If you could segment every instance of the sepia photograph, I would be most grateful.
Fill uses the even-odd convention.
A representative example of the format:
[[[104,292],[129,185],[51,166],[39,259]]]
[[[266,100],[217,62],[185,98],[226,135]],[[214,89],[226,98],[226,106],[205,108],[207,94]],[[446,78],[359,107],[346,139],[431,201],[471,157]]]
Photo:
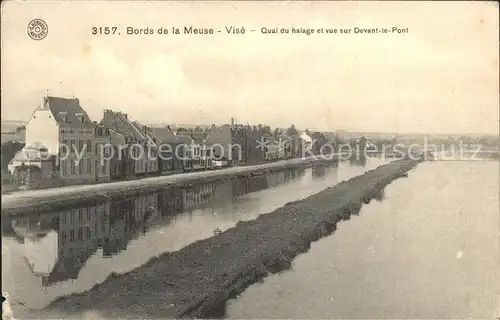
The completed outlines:
[[[453,319],[500,320],[500,156],[499,3],[489,1],[101,1],[10,0],[1,2],[1,218],[2,320],[29,319]]]

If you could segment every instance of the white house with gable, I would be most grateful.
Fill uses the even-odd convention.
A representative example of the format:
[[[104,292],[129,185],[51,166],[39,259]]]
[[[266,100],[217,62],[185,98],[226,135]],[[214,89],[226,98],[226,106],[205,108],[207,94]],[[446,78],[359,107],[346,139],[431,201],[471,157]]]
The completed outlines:
[[[26,125],[26,145],[43,145],[50,155],[57,156],[58,160],[54,162],[54,174],[58,177],[71,183],[83,183],[97,180],[96,171],[97,156],[94,150],[95,146],[95,141],[94,136],[95,126],[88,116],[77,98],[72,99],[48,96],[43,98],[41,105],[35,110]]]

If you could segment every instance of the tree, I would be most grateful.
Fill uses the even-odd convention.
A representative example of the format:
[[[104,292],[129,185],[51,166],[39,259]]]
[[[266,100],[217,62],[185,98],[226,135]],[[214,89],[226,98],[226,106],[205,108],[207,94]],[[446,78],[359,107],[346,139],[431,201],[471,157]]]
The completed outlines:
[[[7,170],[8,166],[8,164],[20,150],[22,150],[25,145],[24,143],[10,141],[6,143],[1,145],[1,150],[2,160],[1,167],[2,165],[2,170]]]
[[[289,136],[293,136],[297,134],[299,132],[296,129],[294,124],[292,124],[286,131],[286,135]]]
[[[279,137],[280,136],[282,132],[281,129],[277,128],[275,128],[273,134],[275,138]]]
[[[26,128],[23,124],[23,126],[20,126],[16,128],[15,132],[18,133],[19,133],[26,130]]]

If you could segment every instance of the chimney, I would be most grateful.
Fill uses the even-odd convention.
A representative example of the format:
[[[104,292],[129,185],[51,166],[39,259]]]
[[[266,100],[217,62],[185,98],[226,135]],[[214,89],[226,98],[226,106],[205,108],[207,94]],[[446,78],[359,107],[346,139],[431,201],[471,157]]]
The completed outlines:
[[[49,106],[48,98],[46,97],[45,96],[42,100],[41,108],[48,108]]]
[[[231,125],[234,126],[235,124],[235,118],[232,117],[231,120]]]

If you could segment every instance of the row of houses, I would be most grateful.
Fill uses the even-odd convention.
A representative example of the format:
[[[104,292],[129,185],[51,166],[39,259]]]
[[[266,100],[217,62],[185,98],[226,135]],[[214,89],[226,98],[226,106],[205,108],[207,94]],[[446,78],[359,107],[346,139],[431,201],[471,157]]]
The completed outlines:
[[[98,122],[91,120],[77,98],[65,98],[46,96],[35,110],[25,126],[25,147],[14,156],[8,167],[10,172],[22,171],[29,173],[19,176],[23,185],[30,187],[44,187],[53,185],[76,184],[131,179],[154,175],[169,174],[187,171],[213,169],[217,164],[231,166],[248,165],[297,157],[301,155],[301,151],[312,139],[304,132],[284,133],[278,136],[271,134],[269,127],[244,125],[236,125],[233,121],[229,124],[218,126],[213,125],[209,130],[199,131],[173,130],[169,127],[149,127],[129,118],[127,114],[110,110],[104,110],[102,119]]]

